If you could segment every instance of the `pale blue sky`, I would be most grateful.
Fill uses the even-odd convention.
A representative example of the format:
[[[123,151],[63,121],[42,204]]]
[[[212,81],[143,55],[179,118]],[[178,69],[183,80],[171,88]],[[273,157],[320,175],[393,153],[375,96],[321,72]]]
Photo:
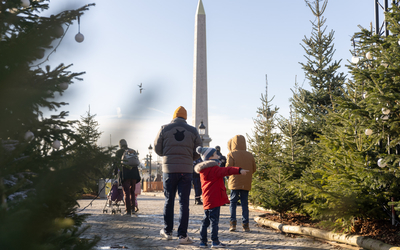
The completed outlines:
[[[139,149],[141,159],[148,153],[147,147],[153,143],[160,126],[171,121],[174,110],[179,106],[184,106],[188,112],[188,123],[191,123],[194,43],[194,21],[198,0],[124,0],[116,1],[59,0],[51,2],[51,12],[57,12],[67,8],[76,8],[88,3],[96,3],[82,16],[80,30],[86,39],[81,43],[75,42],[74,37],[78,31],[77,23],[71,26],[62,44],[50,58],[50,65],[73,63],[72,72],[85,71],[84,81],[73,83],[61,99],[70,103],[64,110],[70,110],[70,119],[77,119],[87,111],[89,106],[92,114],[96,114],[103,134],[100,143],[103,147],[111,143],[116,145],[121,138],[127,139],[129,147]],[[273,104],[280,108],[279,114],[285,116],[289,114],[289,100],[296,76],[297,82],[309,88],[299,62],[305,62],[304,51],[300,45],[304,36],[310,37],[313,15],[303,0],[276,1],[260,0],[245,1],[233,0],[203,0],[207,25],[208,93],[210,146],[220,145],[223,155],[227,154],[227,141],[236,134],[251,134],[257,109],[261,104],[260,97],[265,91],[265,75],[268,74],[268,96],[274,97]],[[374,0],[331,0],[324,15],[327,20],[327,32],[335,30],[335,60],[342,60],[342,72],[348,71],[345,65],[351,57],[351,36],[359,30],[358,24],[368,28],[374,19]],[[143,83],[144,91],[140,94],[138,84]]]

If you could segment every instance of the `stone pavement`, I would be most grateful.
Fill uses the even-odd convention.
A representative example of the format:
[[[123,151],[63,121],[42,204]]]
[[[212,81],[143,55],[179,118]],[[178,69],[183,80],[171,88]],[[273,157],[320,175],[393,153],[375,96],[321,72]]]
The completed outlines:
[[[161,238],[159,233],[163,226],[163,213],[164,197],[162,192],[157,193],[143,193],[138,196],[139,212],[133,217],[127,216],[123,216],[119,213],[112,215],[108,207],[108,213],[103,213],[103,209],[106,203],[106,199],[96,199],[93,203],[80,213],[90,214],[84,225],[88,225],[92,226],[82,235],[86,238],[92,238],[98,234],[102,239],[97,245],[97,249],[113,249],[117,248],[138,249],[199,249],[199,230],[203,214],[203,210],[202,206],[194,205],[194,199],[192,194],[190,204],[190,219],[189,223],[188,234],[195,242],[190,245],[179,245],[176,235],[176,231],[178,226],[179,210],[179,206],[178,197],[175,201],[174,234],[173,240],[166,240]],[[237,232],[229,232],[229,206],[222,206],[219,227],[219,237],[221,242],[227,244],[226,249],[267,249],[290,250],[346,249],[345,248],[336,246],[312,239],[307,237],[297,236],[295,238],[286,236],[275,230],[259,227],[254,220],[255,216],[262,214],[260,211],[250,211],[250,232],[242,232],[241,222],[237,228]],[[80,208],[86,207],[92,200],[79,200]],[[241,216],[241,207],[239,206],[236,213]],[[122,213],[126,210],[122,207]]]

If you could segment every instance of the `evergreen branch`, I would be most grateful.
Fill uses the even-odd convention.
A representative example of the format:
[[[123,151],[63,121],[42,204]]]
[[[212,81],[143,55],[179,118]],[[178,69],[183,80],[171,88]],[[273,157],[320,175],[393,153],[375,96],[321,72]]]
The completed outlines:
[[[65,31],[61,37],[58,43],[54,49],[49,53],[45,60],[35,65],[30,66],[33,67],[38,67],[39,69],[39,66],[48,61],[49,61],[50,56],[54,53],[55,53],[58,47],[59,47],[65,36],[68,31],[70,24],[67,24],[67,27]]]

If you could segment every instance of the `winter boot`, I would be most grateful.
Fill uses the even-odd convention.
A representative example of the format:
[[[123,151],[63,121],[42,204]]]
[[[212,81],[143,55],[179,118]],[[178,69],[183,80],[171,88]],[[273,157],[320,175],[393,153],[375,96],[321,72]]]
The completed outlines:
[[[249,224],[250,223],[244,223],[243,225],[242,223],[243,229],[243,231],[248,232],[250,231]]]
[[[235,231],[236,229],[237,222],[236,221],[232,221],[231,220],[230,225],[229,231]]]
[[[203,205],[203,201],[202,203],[201,198],[195,198],[195,205]]]

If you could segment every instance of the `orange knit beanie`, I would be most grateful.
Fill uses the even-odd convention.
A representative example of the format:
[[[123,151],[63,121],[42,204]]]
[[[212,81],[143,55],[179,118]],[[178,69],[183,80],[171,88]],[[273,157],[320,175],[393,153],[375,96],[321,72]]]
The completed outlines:
[[[175,111],[173,115],[173,119],[177,118],[178,117],[182,118],[186,120],[187,118],[187,112],[185,108],[181,106],[179,107],[175,110]]]

